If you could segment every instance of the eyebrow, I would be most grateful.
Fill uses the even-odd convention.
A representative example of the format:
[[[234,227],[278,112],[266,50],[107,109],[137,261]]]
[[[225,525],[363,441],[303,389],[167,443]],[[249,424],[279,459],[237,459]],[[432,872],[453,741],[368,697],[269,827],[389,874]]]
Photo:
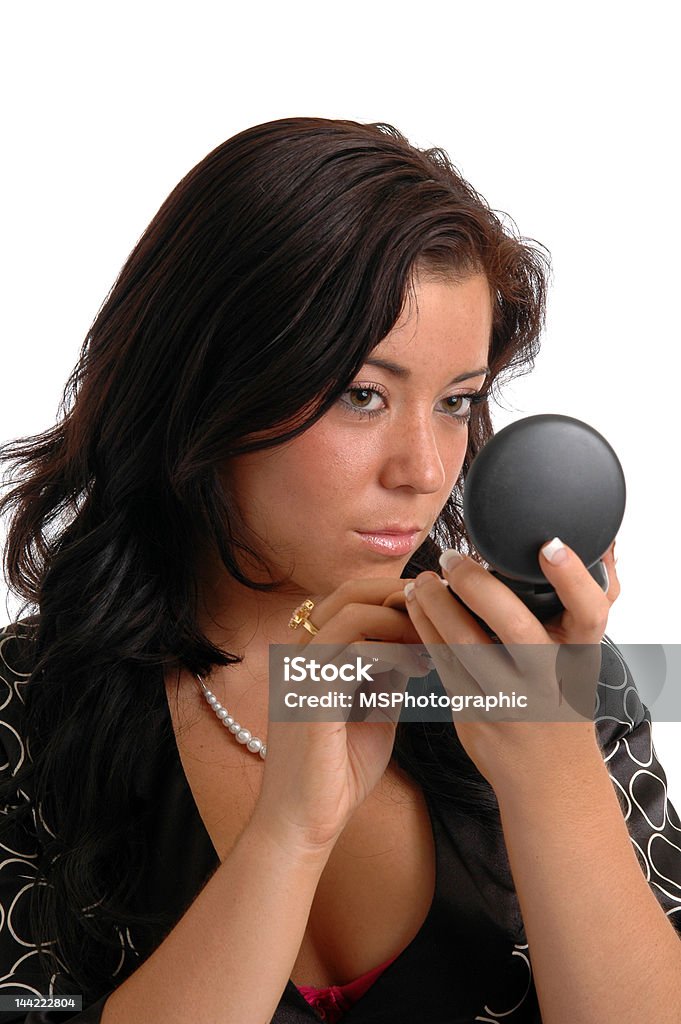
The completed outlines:
[[[387,360],[376,358],[370,358],[366,360],[364,365],[369,365],[384,369],[395,376],[403,379],[407,379],[411,377],[411,371],[405,367]],[[487,375],[489,372],[489,367],[483,367],[473,371],[467,371],[454,377],[447,383],[451,384],[459,382],[479,376]]]

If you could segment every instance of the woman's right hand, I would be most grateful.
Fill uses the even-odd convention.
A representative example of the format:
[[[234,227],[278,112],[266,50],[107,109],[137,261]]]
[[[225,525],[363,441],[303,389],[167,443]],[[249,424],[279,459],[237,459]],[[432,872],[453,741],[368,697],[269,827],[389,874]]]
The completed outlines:
[[[267,755],[260,793],[252,821],[288,848],[313,852],[330,850],[355,810],[365,799],[381,778],[391,757],[396,726],[395,712],[392,720],[386,713],[385,720],[368,722],[318,721],[268,722]],[[346,581],[331,594],[316,602],[310,619],[319,630],[314,637],[301,626],[292,636],[291,643],[303,648],[306,658],[313,659],[316,645],[332,645],[339,648],[371,639],[388,642],[380,661],[401,674],[405,682],[411,676],[424,676],[428,669],[409,648],[400,649],[399,645],[424,646],[406,611],[382,606],[387,597],[404,588],[408,580],[376,578]]]

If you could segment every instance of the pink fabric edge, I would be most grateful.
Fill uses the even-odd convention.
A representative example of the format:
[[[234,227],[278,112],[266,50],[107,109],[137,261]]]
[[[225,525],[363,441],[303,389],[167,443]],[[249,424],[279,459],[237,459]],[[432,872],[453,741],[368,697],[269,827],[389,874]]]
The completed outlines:
[[[336,1003],[340,1008],[344,1001],[349,1005],[355,1002],[362,996],[378,977],[400,954],[398,953],[380,965],[363,974],[354,980],[343,985],[334,985],[321,988],[317,988],[310,986],[296,986],[300,992],[309,1003],[317,1003],[329,999],[332,1004]]]

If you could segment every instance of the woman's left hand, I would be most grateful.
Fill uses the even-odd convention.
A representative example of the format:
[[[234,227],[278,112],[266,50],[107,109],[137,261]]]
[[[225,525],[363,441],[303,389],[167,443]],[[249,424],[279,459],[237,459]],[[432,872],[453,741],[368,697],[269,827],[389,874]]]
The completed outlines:
[[[593,718],[600,663],[600,644],[605,633],[609,612],[620,591],[613,552],[614,542],[603,557],[610,585],[605,593],[573,550],[563,544],[561,562],[547,560],[543,547],[538,557],[543,574],[555,589],[565,611],[543,624],[508,587],[475,561],[463,556],[442,573],[452,591],[492,629],[502,647],[488,636],[460,602],[454,599],[435,572],[423,572],[415,579],[406,602],[407,612],[434,662],[445,690],[474,697],[493,701],[493,694],[525,693],[528,707],[519,713],[502,710],[496,717],[515,718],[515,721],[497,721],[487,711],[457,712],[454,726],[467,753],[498,794],[505,786],[536,778],[536,773],[598,744]]]

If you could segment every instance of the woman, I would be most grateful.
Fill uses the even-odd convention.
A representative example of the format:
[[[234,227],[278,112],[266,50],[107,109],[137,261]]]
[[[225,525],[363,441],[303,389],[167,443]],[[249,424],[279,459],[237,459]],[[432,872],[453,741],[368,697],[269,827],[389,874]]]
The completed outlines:
[[[391,126],[298,117],[255,126],[220,145],[179,183],[141,237],[93,324],[65,392],[58,426],[1,450],[19,472],[0,510],[13,509],[5,559],[8,580],[32,614],[5,628],[0,640],[5,684],[0,736],[4,745],[0,947],[3,993],[83,993],[83,1010],[58,1017],[85,1022],[293,1021],[606,1021],[668,1019],[681,990],[679,825],[650,743],[650,719],[614,646],[603,640],[597,721],[562,724],[470,722],[268,722],[269,645],[345,646],[370,637],[404,650],[403,672],[423,678],[413,645],[489,643],[489,638],[437,580],[441,577],[507,643],[600,643],[618,587],[612,550],[605,559],[612,583],[604,596],[575,554],[555,541],[537,557],[567,610],[544,627],[485,568],[466,539],[461,513],[462,486],[472,458],[492,434],[487,399],[492,389],[533,362],[544,320],[547,256],[499,219],[439,150],[419,151]],[[34,1023],[54,1018],[25,1007],[4,1019]]]

